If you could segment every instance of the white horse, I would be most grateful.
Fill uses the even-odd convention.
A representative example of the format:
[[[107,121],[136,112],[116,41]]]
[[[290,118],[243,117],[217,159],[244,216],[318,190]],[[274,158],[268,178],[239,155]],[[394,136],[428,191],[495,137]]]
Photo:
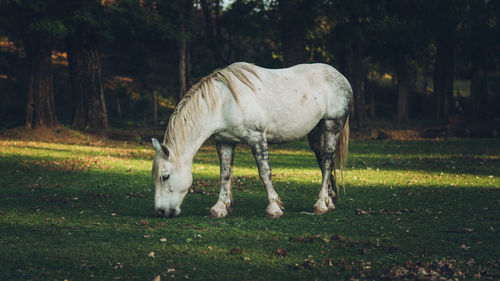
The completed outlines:
[[[340,170],[347,153],[349,128],[348,121],[352,100],[352,90],[348,80],[332,67],[324,64],[303,64],[283,69],[266,69],[251,64],[239,62],[214,72],[201,80],[191,88],[177,106],[169,121],[162,144],[153,138],[152,145],[157,152],[153,165],[152,172],[155,184],[155,207],[159,217],[174,217],[180,214],[180,206],[192,183],[192,163],[195,155],[201,146],[209,137],[214,136],[220,161],[220,191],[218,201],[210,210],[212,217],[225,217],[231,209],[233,203],[231,185],[234,149],[237,143],[243,142],[248,144],[257,163],[259,175],[266,189],[269,202],[266,212],[268,217],[277,218],[283,215],[283,208],[280,198],[273,188],[268,153],[268,143],[279,143],[293,141],[308,135],[310,146],[315,153],[322,172],[322,182],[319,198],[314,205],[314,213],[323,214],[335,208],[334,201],[337,194],[335,179],[331,174],[335,164],[340,164]]]

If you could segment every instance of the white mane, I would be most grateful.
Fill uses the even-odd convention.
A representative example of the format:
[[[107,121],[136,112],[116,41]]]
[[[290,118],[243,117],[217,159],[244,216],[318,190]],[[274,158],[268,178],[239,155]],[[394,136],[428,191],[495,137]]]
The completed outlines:
[[[259,80],[259,77],[252,64],[239,62],[232,64],[224,69],[218,70],[203,78],[188,91],[179,103],[171,116],[165,133],[163,142],[166,146],[169,152],[171,158],[175,163],[177,156],[181,153],[183,141],[190,136],[190,131],[194,126],[195,122],[201,118],[206,114],[204,104],[208,106],[209,111],[213,110],[219,103],[219,98],[216,83],[218,81],[224,83],[230,90],[237,104],[239,104],[238,93],[236,90],[237,83],[242,83],[255,92],[255,89],[250,74]]]

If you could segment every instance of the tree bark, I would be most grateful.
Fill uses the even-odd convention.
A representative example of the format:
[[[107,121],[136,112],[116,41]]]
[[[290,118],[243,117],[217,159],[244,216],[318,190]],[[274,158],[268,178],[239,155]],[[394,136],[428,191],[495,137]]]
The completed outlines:
[[[471,60],[472,61],[471,72],[472,70],[471,80],[471,84],[470,89],[472,101],[472,111],[474,119],[480,119],[483,114],[482,113],[486,112],[487,96],[488,91],[487,84],[487,74],[485,54],[486,50],[480,48],[475,50]]]
[[[116,100],[117,110],[118,118],[121,122],[122,118],[122,114],[120,100],[119,95],[120,94],[116,93]]]
[[[362,130],[366,128],[367,124],[367,116],[365,99],[364,86],[363,48],[360,36],[353,36],[354,39],[346,42],[339,55],[340,59],[340,65],[342,74],[346,77],[351,85],[353,92],[353,101],[351,109],[351,122],[356,125],[358,130]]]
[[[184,3],[182,16],[179,28],[181,35],[178,42],[179,60],[178,64],[179,66],[179,91],[178,100],[180,101],[188,90],[190,86],[190,78],[191,80],[190,71],[191,73],[190,57],[189,40],[187,34],[186,26],[186,22],[190,21],[193,5],[193,0],[185,0]],[[217,28],[220,29],[220,27]]]
[[[212,19],[212,12],[206,0],[200,0],[200,2],[204,16],[206,32],[208,39],[208,44],[214,56],[215,64],[219,67],[225,66],[227,63],[227,61],[222,54],[221,47],[219,43],[222,34],[216,33],[214,35],[214,29]],[[220,15],[219,11],[216,11],[215,14],[216,20],[215,18],[216,26],[216,32],[220,32],[220,25],[218,16]],[[216,2],[216,8],[220,7],[219,0],[215,0]]]
[[[3,124],[3,120],[4,118],[6,105],[7,101],[7,97],[6,93],[2,91],[1,94],[2,98],[2,102],[0,108],[0,124]]]
[[[181,38],[179,41],[178,47],[179,51],[179,60],[178,64],[179,68],[179,93],[178,100],[180,101],[183,97],[187,91],[187,85],[188,87],[186,73],[187,75],[187,69],[186,62],[187,64],[187,59],[186,55],[188,51],[187,48],[187,43],[185,38]],[[185,27],[183,23],[181,23],[180,27],[180,31],[182,34],[183,37],[185,32]]]
[[[83,128],[92,128],[105,129],[109,128],[107,112],[104,95],[102,76],[102,69],[101,54],[96,45],[88,40],[77,35],[67,38],[67,47],[69,67],[71,79],[71,88],[76,100],[76,107],[74,119],[74,125]]]
[[[435,120],[441,120],[451,116],[454,112],[453,99],[454,53],[454,40],[449,36],[447,37],[443,37],[439,39],[437,47],[436,59],[434,71],[434,94],[435,100],[434,99]]]
[[[158,92],[157,90],[153,90],[153,121],[155,125],[158,124]]]
[[[49,128],[58,126],[58,122],[56,117],[53,87],[52,60],[52,50],[47,39],[32,35],[23,39],[24,45],[26,51],[28,64],[28,94],[26,112],[26,128]]]
[[[307,61],[306,46],[306,27],[303,23],[303,19],[305,12],[300,9],[299,8],[304,0],[279,0],[279,13],[281,17],[280,27],[281,39],[283,54],[283,67],[289,67],[298,64],[303,63]]]
[[[486,117],[487,108],[488,88],[487,82],[488,76],[488,60],[491,56],[490,51],[495,44],[488,44],[484,42],[492,42],[490,38],[493,34],[491,33],[490,22],[489,22],[493,15],[488,13],[489,8],[487,2],[488,1],[472,1],[470,7],[469,15],[471,23],[469,45],[469,55],[471,62],[471,83],[470,87],[471,99],[471,109],[469,113],[472,119],[481,119]]]
[[[397,120],[400,122],[404,121],[408,121],[409,115],[409,106],[408,102],[409,94],[409,80],[407,68],[406,58],[404,55],[399,57],[397,64],[397,69],[398,91],[398,97],[397,116]]]
[[[352,71],[351,78],[351,85],[353,90],[354,100],[354,116],[355,122],[360,130],[366,129],[367,123],[367,116],[365,99],[364,86],[364,78],[363,55],[363,48],[361,39],[358,35],[351,41],[350,48],[350,56]]]

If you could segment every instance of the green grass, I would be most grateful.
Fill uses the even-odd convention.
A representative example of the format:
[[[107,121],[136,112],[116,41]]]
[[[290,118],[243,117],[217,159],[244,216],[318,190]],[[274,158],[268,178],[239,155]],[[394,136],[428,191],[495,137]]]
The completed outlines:
[[[233,185],[235,206],[229,217],[221,219],[208,218],[209,208],[217,201],[218,183],[218,158],[213,146],[204,146],[197,155],[193,169],[195,193],[188,194],[183,204],[181,217],[173,219],[159,219],[154,216],[151,171],[153,151],[149,146],[133,147],[71,145],[0,140],[0,280],[153,280],[157,275],[163,280],[346,280],[350,278],[370,280],[443,276],[448,278],[500,280],[500,143],[496,140],[411,141],[351,141],[348,167],[344,174],[347,187],[336,210],[323,216],[312,216],[300,212],[311,211],[318,194],[321,174],[306,141],[272,147],[271,158],[275,188],[285,204],[285,215],[277,220],[265,218],[266,196],[249,149],[240,145],[236,152]]]

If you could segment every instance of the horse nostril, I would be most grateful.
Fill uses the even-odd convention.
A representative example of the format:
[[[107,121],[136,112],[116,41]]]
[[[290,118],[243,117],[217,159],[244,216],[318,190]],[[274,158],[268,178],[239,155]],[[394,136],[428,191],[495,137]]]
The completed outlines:
[[[158,217],[166,217],[166,210],[162,208],[161,208],[157,210],[157,213]]]
[[[171,218],[175,217],[176,214],[175,209],[170,209],[169,212],[169,216],[168,214],[169,218]]]

